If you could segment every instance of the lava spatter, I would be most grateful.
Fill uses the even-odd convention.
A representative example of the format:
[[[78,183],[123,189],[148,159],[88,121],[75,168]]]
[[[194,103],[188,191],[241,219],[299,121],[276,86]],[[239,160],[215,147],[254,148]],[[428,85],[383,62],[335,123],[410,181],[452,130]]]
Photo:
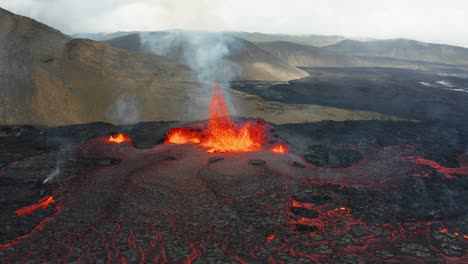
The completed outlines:
[[[242,124],[238,124],[229,117],[229,112],[223,95],[221,86],[218,84],[214,86],[214,93],[210,107],[210,115],[207,126],[199,130],[188,128],[174,128],[169,131],[166,143],[183,144],[191,143],[200,145],[206,148],[208,153],[219,152],[247,152],[260,150],[266,141],[266,134],[261,124],[249,121]]]
[[[288,147],[285,145],[281,143],[280,143],[276,145],[271,149],[272,152],[281,154],[286,153],[289,151]]]
[[[121,144],[122,143],[127,142],[131,142],[131,139],[127,135],[122,133],[118,133],[118,134],[110,136],[109,135],[108,142],[113,143]]]

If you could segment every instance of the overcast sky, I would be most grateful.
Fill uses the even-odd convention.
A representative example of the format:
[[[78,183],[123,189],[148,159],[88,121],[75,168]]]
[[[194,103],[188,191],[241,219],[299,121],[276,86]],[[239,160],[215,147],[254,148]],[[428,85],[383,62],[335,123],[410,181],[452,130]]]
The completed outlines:
[[[58,0],[0,0],[0,6],[15,13],[31,17],[69,34],[83,32],[146,31],[172,29],[190,29],[215,31],[228,30],[271,33],[340,35],[358,37],[391,38],[401,37],[429,42],[450,44],[468,47],[468,0],[262,0]]]

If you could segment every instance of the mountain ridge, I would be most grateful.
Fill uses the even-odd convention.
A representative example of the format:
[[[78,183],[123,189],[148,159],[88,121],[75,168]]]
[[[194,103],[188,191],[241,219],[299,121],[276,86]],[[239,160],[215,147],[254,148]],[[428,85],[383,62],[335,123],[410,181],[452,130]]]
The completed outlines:
[[[398,39],[380,40],[364,42],[352,40],[344,40],[338,43],[324,47],[329,50],[342,53],[348,55],[370,56],[379,57],[387,57],[410,60],[416,60],[435,63],[443,63],[457,65],[468,65],[468,48],[461,47],[443,44],[437,44],[427,43],[408,39],[396,38]]]
[[[299,67],[356,67],[371,66],[368,62],[364,60],[324,49],[323,48],[283,41],[275,41],[273,42],[267,42],[257,43],[258,46],[291,65]]]
[[[222,43],[227,49],[224,61],[235,64],[234,69],[235,73],[232,80],[236,81],[241,80],[276,80],[280,81],[304,78],[310,76],[303,71],[286,63],[248,41],[234,36],[215,33],[198,33],[201,34],[209,34],[208,37],[222,38],[227,37],[226,43]],[[186,63],[183,52],[185,48],[190,50],[195,47],[185,47],[193,32],[187,31],[167,32],[162,31],[154,32],[144,33],[146,38],[152,38],[157,41],[171,38],[173,42],[169,48],[165,51],[169,57],[174,58],[180,63]],[[141,39],[141,34],[131,34],[106,41],[115,47],[139,52],[154,53],[151,47],[145,44]],[[169,43],[157,43],[165,47]],[[216,42],[212,46],[220,44]]]

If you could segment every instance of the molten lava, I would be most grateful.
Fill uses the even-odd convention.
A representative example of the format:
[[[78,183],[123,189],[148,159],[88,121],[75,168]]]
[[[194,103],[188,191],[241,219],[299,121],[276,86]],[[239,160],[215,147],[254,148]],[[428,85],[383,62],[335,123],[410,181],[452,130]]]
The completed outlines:
[[[169,131],[166,143],[183,144],[190,143],[199,144],[208,149],[208,152],[243,152],[256,151],[261,149],[262,145],[266,142],[266,138],[264,130],[261,124],[252,122],[247,122],[241,125],[237,124],[230,118],[228,109],[222,93],[222,89],[220,85],[215,85],[214,90],[214,95],[210,107],[210,115],[206,129],[200,130],[196,130],[189,128],[174,128]]]
[[[287,153],[289,150],[287,146],[283,144],[280,143],[280,144],[275,145],[271,150],[272,152],[277,153],[284,154],[282,153]]]
[[[38,201],[38,203],[24,207],[15,211],[15,213],[19,216],[23,215],[30,214],[35,211],[39,209],[43,209],[49,206],[49,204],[56,202],[52,196],[47,196]]]
[[[113,135],[108,138],[108,142],[115,143],[119,144],[125,142],[131,142],[131,139],[126,135],[122,133],[118,133],[120,134]]]
[[[166,144],[167,143],[182,144],[186,144],[191,143],[196,144],[200,143],[199,134],[195,129],[188,127],[184,127],[180,128],[174,128],[170,130],[167,136]]]

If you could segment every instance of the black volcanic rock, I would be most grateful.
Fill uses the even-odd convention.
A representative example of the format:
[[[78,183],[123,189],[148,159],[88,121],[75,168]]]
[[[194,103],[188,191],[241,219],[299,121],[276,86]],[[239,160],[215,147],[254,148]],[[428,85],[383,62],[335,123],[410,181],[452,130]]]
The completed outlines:
[[[253,165],[258,166],[265,164],[265,161],[258,159],[251,159],[250,161],[249,159],[249,164]]]
[[[305,208],[293,208],[295,207],[291,208],[291,212],[296,215],[302,216],[308,218],[316,218],[319,216],[319,212],[314,210],[310,210]]]
[[[292,147],[304,142],[328,153],[337,150],[352,150],[361,154],[367,162],[344,169],[306,167],[299,170],[291,166],[293,160],[301,160],[293,153],[279,155],[268,151],[256,153],[225,153],[223,161],[211,167],[208,159],[219,160],[220,154],[208,154],[202,147],[193,145],[157,145],[151,149],[139,149],[130,144],[108,144],[104,139],[113,131],[125,131],[134,141],[151,139],[152,130],[156,135],[165,129],[164,123],[143,123],[133,127],[97,123],[29,131],[17,137],[14,132],[0,138],[0,156],[12,153],[24,155],[24,159],[0,169],[0,219],[3,224],[0,228],[0,258],[12,262],[33,262],[31,255],[45,261],[76,262],[83,258],[83,252],[94,252],[87,259],[109,261],[113,263],[130,262],[167,258],[167,262],[182,263],[189,259],[199,262],[266,262],[270,259],[287,263],[307,263],[313,255],[321,263],[346,262],[357,263],[394,261],[409,262],[423,256],[428,261],[462,260],[465,255],[462,236],[468,233],[465,215],[467,200],[466,154],[460,154],[459,149],[467,149],[463,142],[452,139],[464,136],[463,132],[408,122],[333,122],[272,126]],[[432,159],[458,157],[459,167],[449,168],[419,164],[413,161],[432,148]],[[29,208],[50,194],[56,201],[49,206],[21,216],[14,213],[21,208]],[[41,182],[58,168],[60,174],[46,184]],[[407,145],[379,145],[395,143],[405,139]],[[164,159],[175,154],[177,158],[169,162]],[[387,141],[373,140],[385,136]],[[354,137],[363,142],[357,145]],[[451,147],[436,147],[445,144]]]
[[[177,160],[178,158],[178,156],[176,155],[171,155],[166,157],[165,156],[165,160],[172,161],[173,160]]]
[[[321,145],[317,145],[309,147],[309,153],[305,155],[305,160],[310,163],[317,166],[321,167],[334,168],[343,168],[351,166],[356,163],[362,160],[363,158],[362,154],[354,150],[348,149],[334,149]]]
[[[319,229],[315,226],[311,225],[312,226],[306,225],[296,225],[296,230],[299,232],[304,233],[308,233],[317,231]]]
[[[304,168],[307,167],[303,164],[299,162],[295,161],[290,164],[294,167],[300,168]]]
[[[208,159],[209,164],[210,163],[214,163],[224,160],[224,158],[222,157],[212,157]]]

